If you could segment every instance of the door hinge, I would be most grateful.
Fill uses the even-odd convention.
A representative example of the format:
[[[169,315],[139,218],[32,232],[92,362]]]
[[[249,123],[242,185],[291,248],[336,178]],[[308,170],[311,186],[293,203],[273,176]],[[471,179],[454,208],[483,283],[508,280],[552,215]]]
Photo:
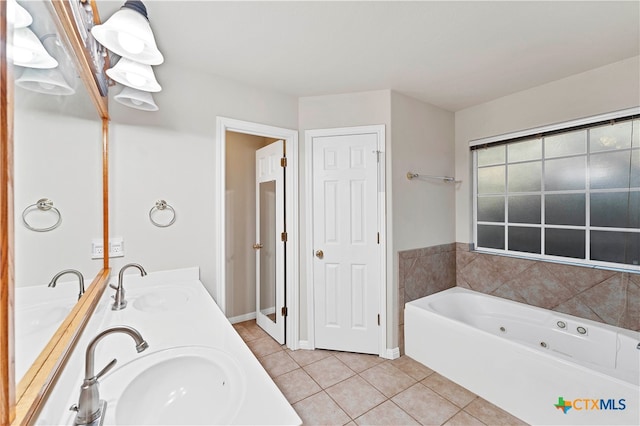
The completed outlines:
[[[280,163],[281,163],[281,167],[287,167],[287,159],[286,157],[282,157]]]
[[[380,314],[378,314],[377,317],[377,325],[380,326],[381,321]]]
[[[288,235],[287,232],[282,232],[281,235],[281,241],[283,242],[287,242]]]
[[[281,315],[285,317],[288,316],[288,308],[286,307],[282,307],[281,310]]]
[[[377,244],[380,244],[380,234],[378,231],[377,236]]]

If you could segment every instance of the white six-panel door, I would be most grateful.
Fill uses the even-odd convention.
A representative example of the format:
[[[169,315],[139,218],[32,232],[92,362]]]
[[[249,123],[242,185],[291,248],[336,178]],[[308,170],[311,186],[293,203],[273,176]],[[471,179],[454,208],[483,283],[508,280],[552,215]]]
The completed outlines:
[[[256,242],[254,246],[256,253],[256,323],[281,344],[285,344],[285,317],[282,310],[285,305],[285,243],[282,239],[282,234],[285,230],[284,199],[284,184],[285,172],[281,164],[281,160],[284,154],[284,142],[280,140],[256,151]]]
[[[316,137],[312,138],[313,242],[314,251],[313,272],[315,347],[345,351],[376,354],[380,353],[379,315],[381,311],[380,288],[383,279],[379,269],[380,255],[378,216],[378,195],[377,191],[379,167],[378,136],[374,133]]]

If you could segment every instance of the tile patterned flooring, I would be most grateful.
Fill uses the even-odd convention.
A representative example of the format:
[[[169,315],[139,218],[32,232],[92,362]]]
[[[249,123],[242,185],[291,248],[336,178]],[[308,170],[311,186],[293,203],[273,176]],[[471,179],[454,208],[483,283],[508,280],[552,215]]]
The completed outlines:
[[[272,378],[306,425],[444,425],[448,426],[469,425],[527,425],[522,421],[410,358],[406,356],[393,360],[386,360],[373,355],[358,354],[325,350],[302,350],[292,351],[277,343],[252,321],[234,324],[234,327]]]

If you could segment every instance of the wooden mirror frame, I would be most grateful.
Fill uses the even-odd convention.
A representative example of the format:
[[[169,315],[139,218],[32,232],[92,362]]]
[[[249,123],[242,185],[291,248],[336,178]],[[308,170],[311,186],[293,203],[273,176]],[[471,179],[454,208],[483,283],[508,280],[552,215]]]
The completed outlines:
[[[13,185],[13,78],[7,59],[7,46],[11,44],[12,28],[7,21],[6,1],[0,1],[0,209],[0,374],[2,381],[0,388],[0,424],[26,425],[34,422],[63,368],[105,288],[110,274],[109,257],[105,255],[102,270],[98,273],[87,291],[74,307],[16,387],[14,371],[14,242]],[[101,96],[94,78],[94,67],[89,52],[85,49],[74,20],[69,0],[50,0],[58,21],[60,33],[65,34],[69,42],[77,70],[102,121],[103,240],[106,244],[109,235],[108,220],[108,151],[109,127],[108,98]],[[100,22],[95,0],[91,0],[96,23]]]

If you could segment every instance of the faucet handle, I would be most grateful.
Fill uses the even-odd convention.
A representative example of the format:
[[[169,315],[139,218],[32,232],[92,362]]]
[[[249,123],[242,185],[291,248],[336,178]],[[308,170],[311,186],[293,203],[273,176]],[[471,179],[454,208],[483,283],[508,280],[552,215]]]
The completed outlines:
[[[106,365],[100,372],[96,374],[95,379],[97,380],[113,368],[117,362],[117,359],[114,359]]]
[[[117,286],[112,283],[108,285],[110,286],[109,287],[115,290],[119,289],[118,288]]]

